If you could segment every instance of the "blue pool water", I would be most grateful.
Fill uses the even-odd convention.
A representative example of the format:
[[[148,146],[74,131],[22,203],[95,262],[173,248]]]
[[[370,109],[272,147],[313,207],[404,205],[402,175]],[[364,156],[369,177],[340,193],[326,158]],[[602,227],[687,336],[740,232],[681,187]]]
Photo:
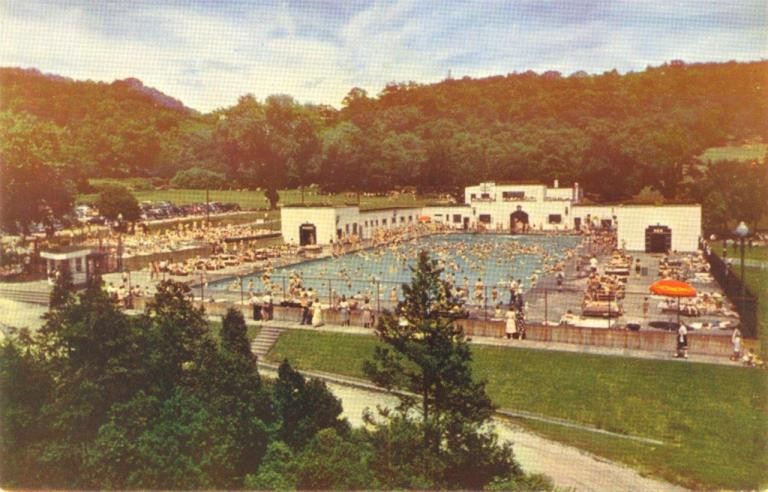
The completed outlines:
[[[469,285],[469,293],[473,292],[476,280],[480,277],[489,290],[497,285],[501,299],[508,297],[507,284],[512,280],[522,280],[524,290],[529,289],[535,276],[542,278],[547,269],[565,258],[566,253],[578,245],[580,238],[572,236],[505,236],[462,234],[451,234],[428,237],[394,246],[386,246],[346,255],[336,258],[326,258],[275,269],[271,275],[271,282],[279,286],[287,285],[292,272],[302,276],[304,286],[313,288],[320,296],[327,297],[332,289],[339,295],[351,296],[359,292],[375,298],[378,283],[382,299],[388,299],[394,286],[401,295],[400,284],[409,282],[411,277],[410,267],[414,265],[420,250],[425,249],[444,266],[445,275],[452,275],[456,286]],[[263,277],[259,274],[244,277],[244,285],[252,278],[255,290],[264,290]],[[214,290],[225,290],[231,287],[231,281],[224,280],[210,285]]]

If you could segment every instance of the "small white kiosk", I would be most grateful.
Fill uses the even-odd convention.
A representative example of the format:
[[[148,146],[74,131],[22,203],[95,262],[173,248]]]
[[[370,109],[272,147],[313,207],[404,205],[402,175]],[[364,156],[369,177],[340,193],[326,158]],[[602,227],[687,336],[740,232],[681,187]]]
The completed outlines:
[[[41,251],[40,256],[46,260],[46,272],[49,279],[53,279],[57,271],[62,272],[68,270],[72,275],[73,284],[76,286],[86,285],[90,276],[93,272],[94,263],[92,256],[92,251],[90,248],[81,246],[67,246],[45,251]]]

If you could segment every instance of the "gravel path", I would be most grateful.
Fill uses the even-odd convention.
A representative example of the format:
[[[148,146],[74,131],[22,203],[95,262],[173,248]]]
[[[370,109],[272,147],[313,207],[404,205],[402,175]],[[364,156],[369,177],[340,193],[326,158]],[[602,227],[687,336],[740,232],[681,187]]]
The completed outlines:
[[[557,487],[591,491],[652,491],[685,490],[674,485],[654,479],[643,477],[636,471],[628,467],[600,458],[576,448],[546,439],[505,422],[497,421],[497,432],[502,439],[512,442],[515,456],[524,470],[529,473],[544,473],[553,479]],[[332,383],[327,383],[329,388],[343,402],[344,414],[353,426],[362,426],[362,412],[367,408],[375,411],[376,405],[394,407],[397,403],[395,396],[372,392]]]

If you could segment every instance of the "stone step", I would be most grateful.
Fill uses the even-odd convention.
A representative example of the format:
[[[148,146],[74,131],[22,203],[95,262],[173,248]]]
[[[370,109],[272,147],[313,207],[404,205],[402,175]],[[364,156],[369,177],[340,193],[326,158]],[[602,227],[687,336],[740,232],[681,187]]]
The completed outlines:
[[[284,330],[276,327],[263,326],[258,334],[251,342],[251,349],[254,354],[258,356],[262,356],[266,355]]]
[[[50,294],[46,292],[22,290],[18,289],[0,288],[0,298],[21,302],[44,305],[47,306],[49,303]]]

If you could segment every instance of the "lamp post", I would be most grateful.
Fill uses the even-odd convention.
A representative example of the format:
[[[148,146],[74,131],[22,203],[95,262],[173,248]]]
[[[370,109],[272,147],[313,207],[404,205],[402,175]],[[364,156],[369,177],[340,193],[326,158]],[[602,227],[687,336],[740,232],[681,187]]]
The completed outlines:
[[[744,253],[745,255],[744,244],[745,238],[749,233],[749,229],[745,222],[741,221],[736,228],[734,232],[739,237],[740,241],[741,267],[740,268],[741,284],[742,312],[743,312],[745,292],[744,262]]]

